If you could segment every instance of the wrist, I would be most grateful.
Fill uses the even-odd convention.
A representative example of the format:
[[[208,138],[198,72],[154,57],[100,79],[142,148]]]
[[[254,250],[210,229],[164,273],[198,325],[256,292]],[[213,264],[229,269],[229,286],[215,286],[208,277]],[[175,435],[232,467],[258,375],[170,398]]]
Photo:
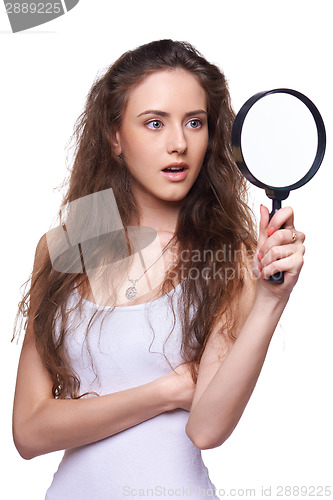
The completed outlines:
[[[254,301],[252,310],[254,314],[260,315],[260,317],[269,319],[269,318],[277,323],[279,320],[289,300],[289,296],[278,297],[274,294],[267,293],[267,290],[257,286],[257,288]],[[274,285],[275,286],[279,286],[278,284]]]
[[[255,303],[260,306],[273,313],[276,311],[283,311],[289,301],[290,295],[289,293],[286,293],[278,288],[284,285],[270,283],[263,280],[263,278],[259,279],[264,281],[262,282],[258,281],[257,284],[255,296]]]
[[[239,338],[250,336],[252,347],[256,341],[259,350],[262,346],[266,346],[267,348],[275,331],[284,309],[285,305],[271,297],[268,297],[263,294],[258,292],[254,299],[251,310],[239,334]]]
[[[158,378],[151,382],[155,388],[156,392],[156,396],[161,412],[173,410],[177,408],[176,399],[176,395],[170,382],[169,374]]]

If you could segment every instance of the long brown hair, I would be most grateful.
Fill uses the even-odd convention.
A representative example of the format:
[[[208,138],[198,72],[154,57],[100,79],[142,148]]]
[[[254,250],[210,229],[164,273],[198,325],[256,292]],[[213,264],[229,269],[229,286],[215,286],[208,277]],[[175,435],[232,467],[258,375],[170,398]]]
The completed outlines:
[[[246,183],[236,167],[231,150],[231,131],[234,118],[227,83],[223,74],[215,65],[211,64],[190,44],[171,40],[161,40],[146,44],[123,55],[95,81],[88,95],[84,111],[76,121],[73,137],[75,143],[74,162],[62,205],[66,206],[75,200],[107,189],[112,188],[124,227],[134,220],[140,225],[140,208],[135,201],[131,188],[131,176],[122,158],[117,156],[112,147],[112,136],[119,129],[130,90],[148,75],[159,70],[180,68],[189,72],[197,78],[207,95],[209,140],[207,150],[200,173],[184,200],[180,210],[175,235],[179,248],[178,258],[161,286],[161,294],[165,293],[173,276],[182,276],[181,289],[182,354],[184,361],[192,361],[192,377],[196,382],[198,366],[211,331],[224,316],[224,326],[219,333],[234,342],[237,329],[237,316],[233,311],[244,285],[249,251],[254,251],[256,239],[251,212],[247,205]],[[64,346],[64,339],[69,329],[66,302],[78,282],[84,285],[88,279],[85,272],[61,272],[53,267],[47,251],[41,249],[39,257],[40,267],[34,271],[29,290],[21,300],[15,323],[13,341],[19,318],[25,318],[25,328],[31,320],[36,340],[36,346],[53,379],[53,396],[79,398],[80,380],[72,368]],[[53,335],[58,312],[61,316],[60,336],[56,339]],[[188,256],[205,255],[205,259],[199,258],[182,259],[183,251]],[[59,214],[61,225],[65,222],[61,210]]]

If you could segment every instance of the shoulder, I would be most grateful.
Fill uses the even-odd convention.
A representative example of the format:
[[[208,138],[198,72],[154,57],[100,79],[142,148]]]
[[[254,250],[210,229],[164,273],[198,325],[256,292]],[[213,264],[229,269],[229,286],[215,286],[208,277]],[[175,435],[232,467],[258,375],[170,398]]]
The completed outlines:
[[[38,242],[37,243],[35,253],[35,258],[40,259],[44,257],[48,256],[48,248],[47,233],[44,233],[40,238]]]
[[[37,277],[40,272],[50,261],[50,257],[48,249],[47,237],[46,233],[41,236],[36,246],[34,260],[32,277],[37,279]]]

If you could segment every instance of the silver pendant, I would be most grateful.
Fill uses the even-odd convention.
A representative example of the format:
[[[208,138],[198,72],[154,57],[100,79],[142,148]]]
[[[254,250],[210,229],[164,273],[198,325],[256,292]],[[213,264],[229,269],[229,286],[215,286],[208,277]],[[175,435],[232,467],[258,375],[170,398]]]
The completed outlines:
[[[136,287],[135,288],[135,284],[137,280],[129,280],[133,282],[133,286],[130,287],[126,290],[125,295],[128,300],[130,300],[134,299],[137,295],[138,291]]]
[[[134,299],[137,295],[137,288],[134,286],[132,286],[127,289],[125,293],[127,299],[130,300]]]

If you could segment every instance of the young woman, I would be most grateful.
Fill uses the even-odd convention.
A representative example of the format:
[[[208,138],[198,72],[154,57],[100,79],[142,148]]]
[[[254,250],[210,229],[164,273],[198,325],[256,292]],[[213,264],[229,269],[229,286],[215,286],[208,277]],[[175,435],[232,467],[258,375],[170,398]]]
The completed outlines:
[[[13,414],[13,438],[21,457],[28,459],[57,450],[66,450],[46,496],[48,500],[118,499],[132,495],[189,496],[198,500],[204,493],[213,497],[213,487],[199,450],[217,447],[228,438],[239,421],[258,379],[272,335],[299,275],[303,261],[305,234],[295,230],[292,208],[281,208],[269,222],[268,209],[262,206],[258,242],[246,197],[246,185],[231,156],[230,136],[234,116],[224,75],[187,43],[161,39],[124,54],[93,85],[75,129],[76,144],[75,159],[64,201],[59,226],[42,237],[37,246],[30,289],[20,304],[19,314],[27,316],[25,337],[19,364]],[[277,271],[285,271],[284,284],[274,285],[266,279]]]

